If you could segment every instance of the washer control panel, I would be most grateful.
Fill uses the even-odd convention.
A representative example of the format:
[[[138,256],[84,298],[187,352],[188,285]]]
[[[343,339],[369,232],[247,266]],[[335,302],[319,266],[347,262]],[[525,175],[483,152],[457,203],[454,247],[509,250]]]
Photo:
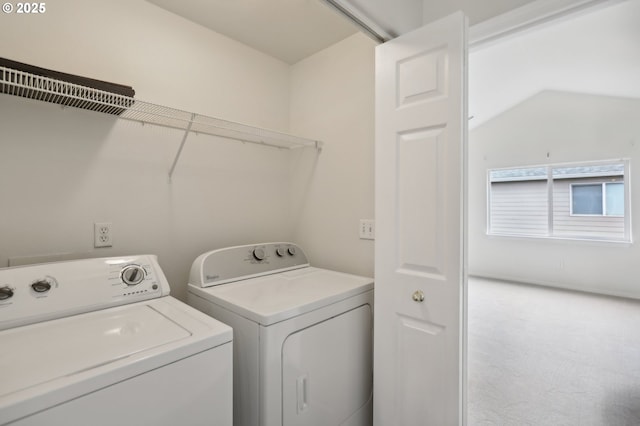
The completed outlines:
[[[49,263],[0,269],[0,330],[13,327],[101,309],[108,307],[169,295],[169,285],[157,262],[156,256],[150,255],[102,258]]]
[[[189,283],[201,287],[207,287],[259,276],[266,275],[309,266],[307,258],[302,249],[295,244],[283,242],[285,243],[268,243],[230,247],[207,252],[196,259],[192,266]]]

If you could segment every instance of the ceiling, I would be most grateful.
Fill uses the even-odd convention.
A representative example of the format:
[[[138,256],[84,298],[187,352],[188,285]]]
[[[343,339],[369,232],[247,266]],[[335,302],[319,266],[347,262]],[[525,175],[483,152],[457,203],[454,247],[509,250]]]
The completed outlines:
[[[357,32],[356,26],[321,0],[147,0],[147,1],[187,19],[288,63],[293,64]]]
[[[547,90],[640,99],[640,50],[637,45],[640,35],[638,20],[640,16],[640,2],[636,0],[609,2],[551,22],[503,38],[490,45],[471,50],[469,80],[469,115],[475,117],[468,123],[472,129],[488,121],[542,91]]]

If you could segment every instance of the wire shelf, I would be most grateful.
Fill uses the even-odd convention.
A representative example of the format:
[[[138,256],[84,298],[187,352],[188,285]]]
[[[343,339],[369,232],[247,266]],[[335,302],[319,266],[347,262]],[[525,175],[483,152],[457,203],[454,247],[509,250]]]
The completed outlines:
[[[196,114],[181,110],[142,101],[126,96],[33,74],[0,66],[0,93],[11,95],[114,115],[124,119],[166,127],[227,138],[239,141],[286,149],[301,147],[314,147],[319,150],[322,146],[322,142],[212,117]]]

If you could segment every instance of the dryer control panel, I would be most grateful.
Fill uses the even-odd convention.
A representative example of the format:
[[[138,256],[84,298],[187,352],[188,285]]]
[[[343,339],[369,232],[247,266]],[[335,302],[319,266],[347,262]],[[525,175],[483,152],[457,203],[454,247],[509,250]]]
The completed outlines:
[[[300,247],[292,243],[281,242],[279,243],[267,243],[230,247],[204,253],[195,260],[191,269],[189,284],[201,287],[208,287],[260,276],[267,275],[310,266],[306,256]]]
[[[48,263],[0,269],[0,330],[42,321],[49,320],[168,295],[170,290],[168,283],[153,254],[133,256],[101,258]]]

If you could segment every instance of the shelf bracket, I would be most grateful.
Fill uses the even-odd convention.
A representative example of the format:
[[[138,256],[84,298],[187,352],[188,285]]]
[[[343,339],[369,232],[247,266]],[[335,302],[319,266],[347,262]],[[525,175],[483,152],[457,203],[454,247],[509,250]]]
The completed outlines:
[[[173,162],[169,171],[169,181],[171,181],[172,176],[180,156],[181,156],[182,151],[185,144],[193,123],[195,119],[195,113],[191,113],[191,118],[187,126],[186,130]]]

